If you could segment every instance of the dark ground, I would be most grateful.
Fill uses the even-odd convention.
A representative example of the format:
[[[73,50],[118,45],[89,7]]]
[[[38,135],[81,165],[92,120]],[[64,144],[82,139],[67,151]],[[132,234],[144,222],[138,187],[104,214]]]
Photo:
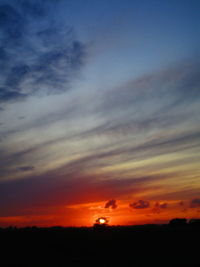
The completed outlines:
[[[63,228],[59,227],[47,228],[35,228],[37,227],[18,229],[14,228],[0,229],[0,240],[2,247],[0,250],[1,259],[0,260],[0,266],[67,266],[71,267],[76,266],[92,266],[96,267],[127,266],[200,266],[200,225],[186,225],[177,226],[167,225],[149,225],[141,226],[119,227],[76,228]]]

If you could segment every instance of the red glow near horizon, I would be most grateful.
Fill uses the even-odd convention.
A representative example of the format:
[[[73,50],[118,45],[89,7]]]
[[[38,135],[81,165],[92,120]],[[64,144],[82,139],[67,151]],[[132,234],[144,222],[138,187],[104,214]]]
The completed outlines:
[[[48,214],[46,209],[40,211],[41,213],[37,215],[37,210],[33,209],[30,215],[9,216],[1,217],[0,220],[0,227],[16,226],[21,227],[29,226],[48,227],[59,225],[65,227],[78,227],[85,226],[90,227],[94,225],[94,223],[101,225],[111,225],[130,225],[155,224],[159,224],[168,223],[172,219],[176,217],[182,218],[184,217],[188,219],[195,218],[199,218],[200,213],[194,208],[187,208],[187,204],[181,205],[179,200],[175,201],[167,201],[168,205],[164,207],[162,204],[167,200],[159,201],[161,208],[155,211],[154,207],[156,202],[151,200],[150,207],[146,208],[134,209],[129,206],[129,201],[125,200],[117,200],[118,205],[116,209],[105,209],[105,201],[77,204],[66,206],[57,207],[57,209],[49,209]]]
[[[102,225],[106,225],[109,221],[106,217],[101,217],[97,219],[96,220],[96,224]]]

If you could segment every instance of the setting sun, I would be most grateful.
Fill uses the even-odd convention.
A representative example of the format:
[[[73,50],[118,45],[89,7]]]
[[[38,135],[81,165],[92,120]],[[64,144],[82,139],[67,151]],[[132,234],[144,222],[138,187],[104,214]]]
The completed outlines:
[[[100,220],[99,218],[99,223],[102,224],[103,224],[107,221],[105,219],[101,218]]]
[[[97,219],[96,220],[96,225],[107,225],[109,221],[106,217],[101,217]]]

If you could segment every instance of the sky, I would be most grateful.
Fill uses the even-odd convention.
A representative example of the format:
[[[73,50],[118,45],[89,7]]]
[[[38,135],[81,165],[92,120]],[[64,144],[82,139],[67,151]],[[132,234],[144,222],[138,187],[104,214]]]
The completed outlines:
[[[200,218],[200,105],[200,2],[196,0],[75,0],[0,0],[0,227],[15,226],[92,226],[98,217],[106,217],[111,225],[132,225],[151,223],[165,223],[174,218]]]

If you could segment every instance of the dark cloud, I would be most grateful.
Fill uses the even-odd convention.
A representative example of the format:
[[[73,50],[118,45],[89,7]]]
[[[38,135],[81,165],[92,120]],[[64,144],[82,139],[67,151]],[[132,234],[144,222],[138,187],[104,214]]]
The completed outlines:
[[[111,207],[112,209],[116,209],[117,207],[116,200],[112,200],[114,199],[110,200],[105,204],[105,208],[107,208]]]
[[[166,209],[168,206],[168,204],[166,202],[162,203],[156,202],[152,210],[153,213],[160,213],[162,209]]]
[[[0,102],[4,102],[21,100],[28,96],[35,94],[43,95],[48,94],[56,94],[68,90],[71,82],[83,63],[85,54],[85,46],[79,41],[75,37],[73,29],[69,27],[62,20],[59,24],[53,18],[56,14],[59,18],[59,14],[52,13],[53,7],[57,13],[58,2],[33,0],[27,1],[16,1],[18,0],[0,4],[0,66],[1,70],[0,77],[1,86],[0,91]]]
[[[130,206],[131,208],[138,209],[143,209],[151,207],[150,206],[150,205],[149,201],[141,200],[139,200],[139,201],[131,203]]]
[[[20,0],[18,1],[20,5],[20,6],[24,13],[25,13],[30,16],[39,17],[44,16],[46,13],[47,2],[46,0],[46,4],[44,0],[32,0],[28,1],[24,0]]]
[[[168,204],[166,203],[161,203],[163,204],[159,204],[159,207],[162,209],[164,209],[168,207]]]
[[[28,172],[33,170],[36,168],[33,166],[23,166],[16,169],[19,171],[24,172]]]
[[[0,101],[3,102],[11,101],[11,102],[13,101],[22,100],[26,98],[27,96],[28,95],[24,94],[14,91],[9,91],[5,88],[0,88]]]
[[[192,199],[190,205],[191,208],[196,208],[200,207],[200,198],[194,198],[196,199]]]

